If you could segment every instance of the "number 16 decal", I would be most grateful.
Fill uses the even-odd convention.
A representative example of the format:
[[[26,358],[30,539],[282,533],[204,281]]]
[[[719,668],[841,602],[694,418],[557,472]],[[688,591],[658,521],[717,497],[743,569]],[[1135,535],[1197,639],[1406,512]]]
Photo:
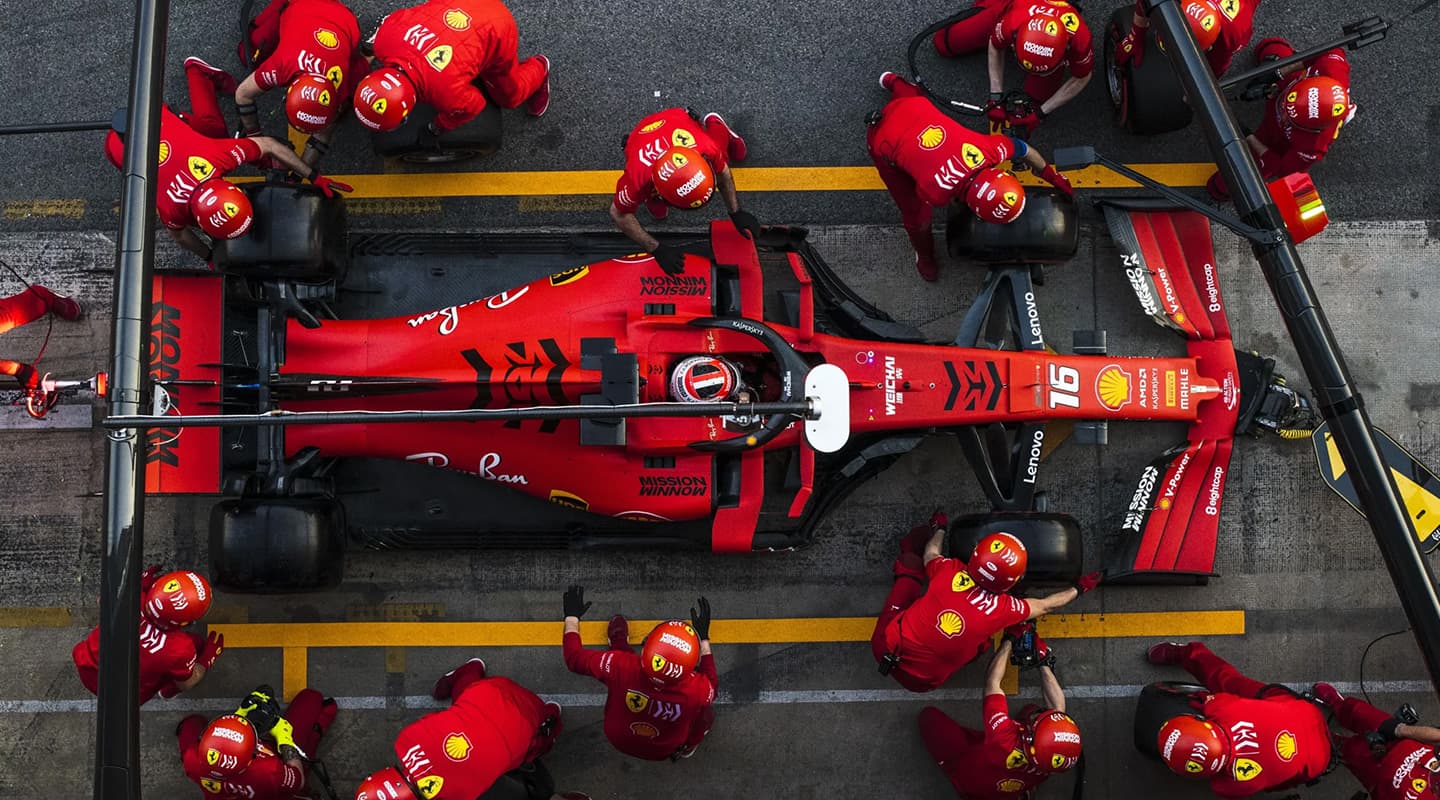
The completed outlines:
[[[1060,407],[1077,408],[1081,407],[1078,395],[1080,384],[1080,372],[1075,368],[1054,363],[1049,363],[1048,367],[1049,397],[1049,407],[1054,408]]]

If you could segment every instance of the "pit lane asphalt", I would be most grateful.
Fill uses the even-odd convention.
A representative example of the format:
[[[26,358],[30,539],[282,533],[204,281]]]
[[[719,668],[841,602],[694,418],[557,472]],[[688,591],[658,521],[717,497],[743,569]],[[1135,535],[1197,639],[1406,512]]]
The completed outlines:
[[[660,60],[667,38],[634,35],[651,17],[620,2],[597,5],[577,22],[573,6],[547,3],[517,8],[525,52],[546,51],[557,64],[556,105],[542,121],[507,117],[508,147],[483,169],[605,168],[615,166],[618,136],[639,114],[671,102],[724,110],[750,137],[757,166],[864,164],[860,119],[883,100],[873,75],[900,66],[908,33],[951,9],[911,3],[893,11],[894,33],[880,32],[866,4],[809,8],[735,3],[726,18],[699,4],[671,5],[662,14],[692,57],[685,65]],[[589,585],[598,619],[618,611],[642,617],[684,613],[698,591],[710,595],[719,616],[848,616],[874,613],[885,593],[894,534],[941,501],[953,511],[977,509],[979,496],[954,449],[933,441],[845,503],[810,550],[773,557],[599,553],[353,554],[346,584],[334,594],[282,599],[223,598],[215,621],[320,621],[431,614],[442,620],[558,619],[561,588],[576,579]],[[1433,464],[1437,361],[1431,305],[1440,281],[1431,269],[1437,218],[1434,90],[1413,79],[1434,52],[1415,21],[1382,45],[1354,54],[1360,115],[1317,175],[1334,219],[1377,222],[1336,227],[1302,250],[1376,423]],[[721,686],[733,697],[700,755],[678,765],[640,765],[608,751],[593,706],[567,710],[568,733],[550,763],[562,785],[608,798],[687,793],[698,798],[784,793],[798,797],[951,796],[915,734],[914,716],[926,700],[768,704],[776,691],[887,690],[862,645],[720,645]],[[1245,608],[1248,635],[1214,640],[1215,649],[1259,678],[1303,684],[1321,678],[1355,682],[1364,643],[1404,624],[1369,535],[1352,512],[1315,480],[1309,446],[1264,440],[1239,442],[1225,505],[1217,581],[1204,588],[1103,590],[1074,607],[1087,613]],[[0,433],[9,457],[0,468],[9,502],[0,514],[0,606],[68,608],[68,626],[0,628],[1,700],[68,701],[86,697],[69,666],[68,649],[95,620],[103,440],[94,432]],[[0,141],[1,199],[81,198],[81,217],[5,218],[0,255],[29,277],[79,292],[93,312],[80,326],[57,324],[46,362],[58,372],[94,369],[108,349],[115,174],[99,154],[96,134]],[[57,2],[10,12],[0,70],[0,104],[10,122],[103,117],[124,93],[131,19],[96,3]],[[938,288],[914,280],[889,201],[880,192],[819,195],[773,194],[746,199],[766,221],[887,224],[816,231],[823,253],[867,297],[939,338],[952,333],[980,278],[970,268],[950,267]],[[384,708],[343,713],[322,751],[342,792],[388,758],[391,737],[420,713],[397,699],[426,693],[434,676],[473,653],[449,648],[412,648],[400,653],[363,649],[310,651],[310,682],[331,695],[386,698]],[[1107,244],[1094,248],[1087,248],[1040,291],[1042,320],[1062,350],[1070,328],[1105,327],[1118,354],[1174,354],[1180,343],[1139,316]],[[1077,514],[1089,535],[1113,517],[1143,463],[1182,435],[1175,427],[1115,425],[1109,448],[1061,447],[1042,472],[1056,506]],[[89,713],[0,713],[0,789],[26,797],[39,782],[65,797],[89,792],[94,721]],[[1088,736],[1090,797],[1199,796],[1134,754],[1128,741],[1132,700],[1101,696],[1071,706]],[[1243,246],[1217,232],[1220,267],[1238,345],[1279,355],[1283,370],[1304,384],[1267,295]],[[443,201],[440,214],[357,216],[364,227],[594,226],[603,223],[603,198],[589,211],[522,212],[514,199]],[[1047,150],[1073,127],[1125,161],[1196,160],[1204,154],[1193,131],[1144,142],[1109,130],[1098,83],[1038,139]],[[1063,641],[1062,681],[1076,687],[1124,687],[1179,673],[1145,666],[1139,656],[1149,639]],[[203,565],[208,501],[151,501],[146,560]],[[229,4],[195,3],[175,7],[168,60],[170,97],[184,96],[179,64],[187,54],[234,59],[208,32],[230,29]],[[184,707],[156,702],[141,715],[147,798],[188,794],[169,736]],[[279,650],[231,651],[191,699],[211,713],[258,682],[282,679]],[[599,686],[564,673],[557,648],[504,648],[483,652],[495,672],[519,676],[544,693],[594,693]],[[1422,674],[1412,643],[1399,636],[1377,644],[1366,665],[1366,681],[1416,681]],[[1309,41],[1364,13],[1389,13],[1326,2],[1304,7],[1311,20],[1283,27],[1295,40]],[[378,169],[351,128],[327,170],[355,172]],[[1355,783],[1339,772],[1305,797],[1349,797]],[[1275,31],[1294,3],[1261,6],[1257,36]],[[5,335],[5,349],[33,353],[44,326]],[[980,724],[975,702],[950,698],[938,704],[967,725]],[[1431,694],[1377,695],[1382,708],[1410,699],[1435,720]],[[984,666],[972,664],[951,685],[977,687]],[[613,39],[637,48],[631,60],[600,52]],[[967,85],[981,87],[980,64],[966,62]],[[1067,795],[1069,781],[1047,785],[1044,797]],[[1089,536],[1089,563],[1099,563],[1100,536]],[[768,31],[720,34],[761,20]],[[362,22],[379,16],[374,3],[361,5]],[[1096,6],[1085,14],[1094,26],[1109,10]],[[44,64],[33,84],[14,80]]]

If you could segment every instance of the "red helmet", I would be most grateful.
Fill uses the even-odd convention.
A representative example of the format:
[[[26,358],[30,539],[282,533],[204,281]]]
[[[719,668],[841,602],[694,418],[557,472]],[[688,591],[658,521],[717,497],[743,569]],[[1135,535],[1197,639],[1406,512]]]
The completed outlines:
[[[198,747],[204,758],[209,775],[218,778],[232,777],[246,771],[256,753],[257,737],[253,727],[245,718],[232,714],[219,717],[210,723],[199,739]]]
[[[700,640],[693,627],[687,621],[671,620],[657,625],[646,637],[641,651],[642,670],[652,681],[662,684],[672,684],[677,683],[692,672],[700,660]]]
[[[339,100],[335,88],[327,78],[311,73],[299,75],[288,87],[285,104],[287,117],[291,126],[304,133],[315,133],[332,125],[338,117]]]
[[[417,98],[416,88],[399,69],[386,66],[369,73],[359,82],[353,99],[355,113],[360,122],[368,128],[379,131],[390,131],[400,126],[415,105]]]
[[[419,800],[401,773],[395,767],[387,767],[368,776],[357,789],[354,800]]]
[[[1345,86],[1333,78],[1326,76],[1314,76],[1303,78],[1291,85],[1283,100],[1284,116],[1296,127],[1311,132],[1322,132],[1346,117],[1350,107],[1350,99]]]
[[[1082,749],[1082,744],[1080,732],[1074,720],[1062,711],[1050,710],[1040,714],[1031,725],[1029,751],[1031,762],[1039,769],[1050,772],[1061,772],[1073,768],[1078,762]]]
[[[1199,715],[1187,714],[1174,717],[1163,724],[1158,734],[1157,742],[1162,758],[1170,769],[1177,774],[1189,777],[1206,777],[1218,774],[1225,768],[1229,752],[1229,741],[1222,731]]]
[[[661,198],[674,207],[685,209],[699,208],[709,201],[714,192],[715,178],[713,167],[697,150],[687,147],[671,147],[652,163],[653,182],[657,193]]]
[[[1024,576],[1028,562],[1028,555],[1024,544],[1014,535],[1003,531],[985,535],[976,545],[968,563],[969,570],[980,587],[990,592],[999,593],[1007,591],[1018,583]]]
[[[1012,222],[1020,216],[1025,204],[1025,190],[1014,175],[1007,171],[992,166],[978,171],[971,177],[966,194],[966,204],[980,220],[1002,224]]]
[[[1054,71],[1065,59],[1070,36],[1068,29],[1057,18],[1038,14],[1031,17],[1024,26],[1017,31],[1014,42],[1016,56],[1025,71],[1038,75],[1045,75]]]
[[[187,625],[201,619],[211,606],[213,595],[210,585],[204,577],[193,571],[176,571],[160,576],[152,585],[146,596],[142,611],[151,622],[162,628],[173,629]]]
[[[1183,12],[1199,50],[1206,51],[1215,43],[1221,32],[1221,12],[1214,0],[1186,0]]]
[[[250,227],[254,220],[253,208],[248,197],[238,186],[224,179],[213,178],[201,184],[192,194],[189,205],[199,227],[210,236],[219,239],[234,239],[244,234]]]
[[[713,356],[690,356],[678,362],[671,373],[670,388],[672,397],[676,400],[687,402],[724,402],[733,396],[740,386],[740,377],[738,369],[726,359]]]

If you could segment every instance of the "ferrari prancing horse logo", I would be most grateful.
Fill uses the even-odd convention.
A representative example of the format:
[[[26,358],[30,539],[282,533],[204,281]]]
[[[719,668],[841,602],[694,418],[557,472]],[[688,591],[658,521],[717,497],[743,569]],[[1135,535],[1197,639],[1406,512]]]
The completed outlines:
[[[426,59],[428,64],[438,71],[443,71],[451,62],[453,58],[453,48],[449,45],[441,45],[432,49],[426,53]]]
[[[638,691],[631,690],[626,692],[625,699],[626,708],[633,713],[641,713],[648,707],[650,700],[648,696]]]

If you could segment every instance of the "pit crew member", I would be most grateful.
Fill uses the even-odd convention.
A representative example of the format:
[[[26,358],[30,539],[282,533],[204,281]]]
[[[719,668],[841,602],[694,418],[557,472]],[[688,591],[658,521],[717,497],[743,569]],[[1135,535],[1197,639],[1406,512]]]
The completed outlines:
[[[1354,735],[1338,737],[1340,759],[1360,782],[1373,800],[1420,800],[1426,797],[1440,797],[1440,734],[1440,728],[1420,724],[1408,704],[1397,714],[1391,715],[1357,698],[1345,698],[1329,683],[1318,683],[1313,686],[1313,695],[1333,710],[1335,719]]]
[[[697,122],[694,113],[684,108],[669,108],[643,118],[624,139],[625,164],[609,212],[619,230],[653,256],[668,275],[679,275],[684,269],[683,253],[677,246],[660,244],[635,217],[642,203],[656,220],[666,219],[670,208],[695,209],[707,204],[718,187],[732,221],[747,238],[753,238],[760,226],[754,216],[740,207],[729,162],[743,162],[749,153],[745,140],[717,113],[711,112]]]
[[[1235,54],[1248,45],[1254,30],[1253,18],[1259,0],[1183,0],[1182,10],[1199,48],[1205,55],[1213,74],[1218,78],[1227,70]],[[1137,66],[1145,56],[1145,34],[1150,22],[1143,10],[1142,0],[1137,0],[1133,17],[1131,30],[1116,48],[1115,59],[1117,67],[1132,62]]]
[[[993,656],[986,675],[982,715],[984,731],[961,726],[935,706],[928,706],[919,713],[919,727],[925,746],[963,800],[1018,800],[1031,797],[1038,786],[1053,775],[1070,769],[1078,763],[1082,747],[1081,734],[1074,720],[1066,712],[1065,696],[1053,672],[1054,655],[1043,641],[1033,637],[1033,627],[1028,634],[1035,645],[1029,655],[1040,671],[1042,697],[1047,707],[1025,706],[1019,718],[1012,716],[1001,684],[1016,638],[1008,634]]]
[[[1025,202],[1025,190],[1012,173],[999,167],[1002,162],[1024,159],[1039,175],[1069,197],[1074,195],[1068,180],[1023,141],[1006,136],[982,134],[965,127],[943,112],[913,84],[890,71],[881,75],[880,86],[890,92],[890,102],[871,119],[867,139],[870,155],[881,178],[901,211],[902,223],[916,252],[916,267],[924,281],[938,280],[931,223],[931,207],[942,207],[959,198],[982,220],[1007,224],[1020,216]]]
[[[213,591],[204,577],[193,571],[176,571],[160,575],[160,566],[151,566],[141,575],[140,584],[142,603],[139,631],[139,703],[143,705],[158,694],[162,697],[171,698],[196,686],[211,668],[223,649],[223,635],[213,631],[204,637],[182,629],[204,617],[213,602]],[[99,626],[73,648],[72,657],[83,685],[93,693],[98,693]]]
[[[518,27],[509,9],[498,0],[433,0],[393,12],[384,18],[372,39],[377,68],[361,79],[354,95],[354,110],[361,123],[373,130],[386,131],[398,128],[419,101],[435,107],[437,114],[429,126],[431,136],[454,130],[477,116],[487,106],[486,94],[503,108],[514,109],[524,104],[531,117],[544,114],[550,102],[550,62],[544,55],[518,60]]]
[[[256,103],[263,93],[284,87],[286,118],[293,128],[309,135],[301,160],[313,167],[327,151],[346,101],[353,95],[356,84],[369,70],[368,59],[360,52],[361,37],[356,15],[339,0],[273,0],[249,25],[240,46],[243,64],[255,64],[253,71],[235,88],[234,97],[244,135],[251,136],[261,132]]]
[[[707,636],[711,618],[708,600],[702,596],[691,610],[691,621],[673,620],[660,623],[647,635],[638,656],[630,644],[628,620],[619,614],[611,618],[608,628],[609,647],[605,651],[589,650],[582,645],[578,621],[592,604],[584,601],[583,587],[573,584],[564,594],[563,654],[568,670],[597,679],[608,687],[603,723],[605,736],[622,754],[653,761],[691,757],[713,725],[718,676]]]
[[[202,788],[206,797],[221,800],[308,800],[314,796],[307,787],[306,759],[315,757],[320,741],[338,713],[335,701],[310,688],[301,690],[282,713],[272,687],[262,685],[249,694],[234,713],[221,716],[207,724],[200,714],[187,715],[177,726],[176,735],[185,774]]]
[[[192,111],[182,116],[162,106],[156,210],[162,223],[179,245],[209,262],[213,246],[194,231],[195,226],[212,238],[234,239],[245,234],[253,223],[253,210],[246,193],[222,177],[244,163],[285,168],[320,187],[327,196],[352,190],[350,186],[321,175],[316,169],[304,163],[287,145],[267,136],[230,138],[216,95],[233,93],[237,87],[232,76],[194,56],[185,61]],[[122,169],[124,146],[122,133],[113,129],[106,138],[105,153],[113,165]]]
[[[1331,737],[1321,708],[1283,686],[1264,684],[1245,676],[1199,642],[1155,644],[1145,654],[1151,665],[1180,665],[1212,692],[1195,709],[1195,713],[1173,717],[1162,725],[1156,740],[1166,766],[1181,776],[1207,779],[1214,794],[1221,797],[1241,797],[1298,786],[1318,779],[1331,767]]]
[[[1090,81],[1094,66],[1094,51],[1091,32],[1077,8],[1062,0],[1042,0],[1016,3],[1009,0],[982,0],[976,3],[977,13],[936,33],[933,40],[937,52],[942,56],[954,58],[986,50],[990,94],[987,115],[993,122],[1006,123],[1008,112],[999,104],[1003,93],[1006,52],[1011,51],[1027,76],[1022,90],[1032,99],[1035,111],[1026,116],[1010,119],[1010,123],[1033,131],[1042,120],[1078,95]]]
[[[0,300],[0,334],[37,320],[49,312],[66,321],[76,321],[83,315],[83,309],[79,302],[70,297],[58,295],[44,286],[30,285],[24,291]],[[37,392],[41,390],[41,376],[32,364],[6,359],[0,359],[0,374],[14,376],[26,392]]]
[[[1353,118],[1356,108],[1350,97],[1350,66],[1343,48],[1335,48],[1288,69],[1266,101],[1264,116],[1258,129],[1246,139],[1264,177],[1271,181],[1296,172],[1307,172],[1324,158],[1343,126]],[[1262,40],[1256,47],[1256,57],[1261,63],[1294,55],[1294,49],[1285,39],[1274,37]],[[1217,202],[1229,199],[1228,187],[1217,170],[1206,183],[1207,191]]]
[[[354,800],[473,800],[495,787],[525,787],[533,796],[548,797],[553,793],[553,782],[537,760],[548,752],[562,729],[560,705],[543,699],[506,677],[487,677],[484,660],[475,658],[440,677],[431,692],[435,700],[450,700],[449,708],[426,715],[403,729],[394,743],[397,764],[372,773],[358,787]]]
[[[1100,573],[1085,574],[1075,586],[1040,598],[1020,599],[1007,593],[1023,576],[1028,558],[1022,541],[1007,533],[987,534],[976,545],[968,563],[940,555],[948,521],[943,512],[936,512],[929,522],[916,526],[900,541],[900,555],[893,566],[895,581],[872,634],[872,651],[883,674],[891,674],[901,686],[915,692],[932,691],[989,647],[991,636],[1011,626],[1056,610],[1100,583]]]

